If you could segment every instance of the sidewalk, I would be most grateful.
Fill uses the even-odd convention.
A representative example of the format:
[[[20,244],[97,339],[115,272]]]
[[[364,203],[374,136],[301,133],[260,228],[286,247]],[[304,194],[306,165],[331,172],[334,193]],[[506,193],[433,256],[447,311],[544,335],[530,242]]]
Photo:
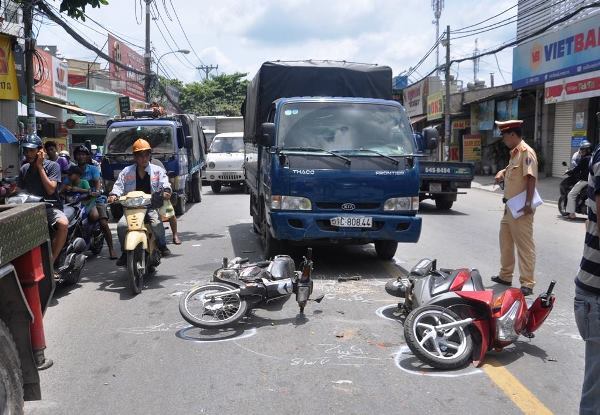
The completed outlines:
[[[559,183],[564,179],[561,177],[546,177],[538,180],[537,187],[539,193],[544,202],[557,204],[560,195]],[[493,192],[501,193],[500,188],[494,184],[494,176],[475,176],[472,183],[472,188],[476,188]]]

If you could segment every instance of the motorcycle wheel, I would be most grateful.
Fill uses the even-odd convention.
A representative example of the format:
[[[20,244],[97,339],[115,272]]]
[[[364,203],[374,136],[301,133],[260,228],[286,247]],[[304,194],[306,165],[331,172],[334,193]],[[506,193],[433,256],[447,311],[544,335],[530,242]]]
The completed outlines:
[[[560,214],[564,217],[568,216],[568,211],[567,213],[566,208],[567,198],[564,196],[560,196],[558,202],[558,207]]]
[[[146,273],[146,258],[145,251],[142,244],[138,244],[135,249],[131,251],[127,251],[127,267],[130,289],[133,294],[139,294],[142,290],[143,286],[144,276]]]
[[[234,289],[236,287],[223,283],[213,282],[194,287],[181,297],[179,305],[179,310],[183,318],[189,323],[197,327],[208,329],[223,328],[227,327],[235,323],[243,317],[247,310],[247,302],[237,294],[233,294],[211,300],[206,298],[207,294],[222,292]]]
[[[92,240],[91,238],[90,250],[94,255],[98,255],[102,250],[104,243],[104,237],[101,231],[96,232],[98,233],[93,232],[91,236]]]
[[[460,316],[446,308],[433,305],[428,305],[416,309],[409,313],[404,324],[404,334],[407,344],[416,357],[433,368],[444,370],[452,370],[464,367],[472,360],[473,342],[469,330],[465,327],[438,330],[437,326],[461,320]]]

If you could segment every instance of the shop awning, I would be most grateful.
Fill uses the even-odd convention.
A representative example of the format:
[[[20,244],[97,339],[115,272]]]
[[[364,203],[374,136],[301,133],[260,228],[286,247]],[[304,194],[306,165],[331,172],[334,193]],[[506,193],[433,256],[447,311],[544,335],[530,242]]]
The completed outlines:
[[[0,126],[0,144],[9,144],[18,143],[18,141],[14,135],[14,134],[10,132],[11,131],[1,125]]]
[[[412,124],[413,124],[423,121],[427,119],[427,115],[418,115],[420,116],[415,116],[410,118],[411,125]]]
[[[40,98],[38,101],[42,102],[49,105],[65,109],[71,112],[81,115],[108,116],[105,114],[96,112],[84,109],[73,105],[63,104]]]
[[[18,105],[18,116],[22,117],[26,117],[27,115],[27,106],[19,102]],[[51,119],[55,119],[55,117],[51,115],[49,115],[40,111],[36,110],[35,113],[36,118]]]

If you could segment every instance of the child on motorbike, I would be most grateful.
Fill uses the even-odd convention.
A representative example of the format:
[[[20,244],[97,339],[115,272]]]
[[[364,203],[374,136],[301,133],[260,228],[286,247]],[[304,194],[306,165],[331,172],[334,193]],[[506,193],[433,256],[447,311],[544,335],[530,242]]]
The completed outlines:
[[[92,190],[88,181],[81,178],[82,174],[82,170],[76,165],[71,165],[67,171],[67,177],[64,182],[60,192],[67,203],[73,202],[77,199],[81,200],[83,205],[88,213],[95,205],[96,198],[99,194]]]

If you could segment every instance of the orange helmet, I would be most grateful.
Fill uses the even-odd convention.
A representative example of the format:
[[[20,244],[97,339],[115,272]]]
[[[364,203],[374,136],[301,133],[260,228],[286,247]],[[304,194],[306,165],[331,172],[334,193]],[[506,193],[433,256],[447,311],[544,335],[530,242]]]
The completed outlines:
[[[137,152],[149,150],[151,151],[152,149],[149,143],[145,139],[139,138],[133,143],[133,153]]]

